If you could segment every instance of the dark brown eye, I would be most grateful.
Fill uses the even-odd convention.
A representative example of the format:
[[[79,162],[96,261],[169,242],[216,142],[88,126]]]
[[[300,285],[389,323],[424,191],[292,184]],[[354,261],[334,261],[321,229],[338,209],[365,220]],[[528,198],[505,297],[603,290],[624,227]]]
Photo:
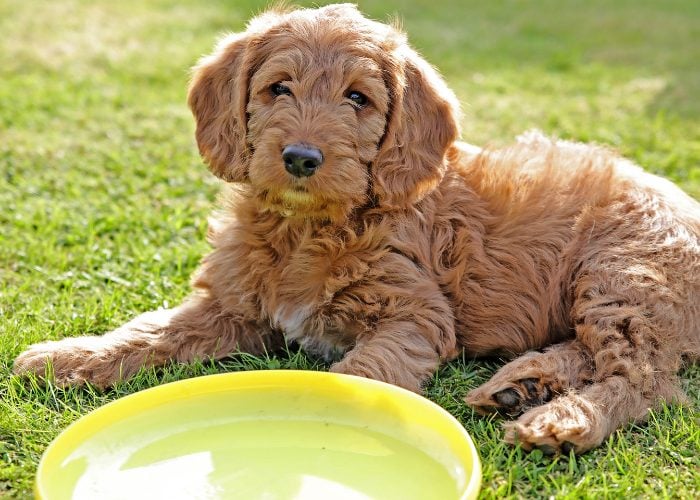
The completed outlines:
[[[356,107],[360,108],[364,108],[368,104],[368,100],[366,96],[360,92],[351,90],[346,93],[346,97],[351,100]]]
[[[292,93],[288,86],[286,86],[278,82],[270,86],[270,90],[272,94],[276,96],[285,95],[290,95],[291,97]]]

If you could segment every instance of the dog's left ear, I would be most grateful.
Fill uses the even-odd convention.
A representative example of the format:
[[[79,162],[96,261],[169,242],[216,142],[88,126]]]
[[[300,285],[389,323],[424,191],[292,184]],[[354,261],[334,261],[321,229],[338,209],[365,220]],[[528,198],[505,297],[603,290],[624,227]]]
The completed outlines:
[[[398,50],[398,57],[387,71],[391,103],[386,131],[372,167],[373,189],[380,205],[389,208],[406,207],[421,200],[427,193],[436,187],[444,175],[446,168],[445,156],[449,148],[459,135],[458,117],[459,107],[455,96],[435,70],[409,47],[402,45]]]

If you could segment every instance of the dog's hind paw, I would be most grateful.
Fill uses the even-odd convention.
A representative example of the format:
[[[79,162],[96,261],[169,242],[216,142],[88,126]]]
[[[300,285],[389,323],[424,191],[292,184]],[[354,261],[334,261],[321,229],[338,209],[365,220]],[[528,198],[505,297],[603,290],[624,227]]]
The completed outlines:
[[[545,405],[530,410],[522,415],[518,420],[504,424],[505,430],[505,440],[512,444],[519,444],[526,450],[540,449],[544,454],[551,454],[560,453],[567,454],[572,450],[577,453],[581,453],[599,445],[606,436],[606,427],[601,420],[601,415],[590,402],[576,395],[568,395],[559,398]]]
[[[510,417],[515,417],[530,409],[544,404],[570,389],[582,386],[590,379],[590,365],[587,354],[575,340],[553,345],[544,352],[532,351],[524,354],[505,365],[495,373],[491,379],[468,394],[465,401],[481,413],[497,412]]]
[[[519,415],[528,409],[549,402],[557,392],[549,384],[538,378],[528,377],[510,381],[492,380],[473,390],[466,396],[465,401],[472,406],[479,412],[483,414],[496,412],[503,415],[512,417]]]

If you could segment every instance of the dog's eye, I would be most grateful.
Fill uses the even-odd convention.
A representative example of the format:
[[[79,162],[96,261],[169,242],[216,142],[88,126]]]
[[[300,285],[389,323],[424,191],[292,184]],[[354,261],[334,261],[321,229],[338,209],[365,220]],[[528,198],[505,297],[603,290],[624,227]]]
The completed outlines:
[[[368,100],[366,96],[360,92],[351,90],[346,93],[346,97],[351,100],[356,107],[360,108],[364,108],[367,104]]]
[[[276,96],[285,95],[290,95],[291,97],[292,93],[288,86],[286,86],[278,82],[270,86],[270,90],[272,94]]]

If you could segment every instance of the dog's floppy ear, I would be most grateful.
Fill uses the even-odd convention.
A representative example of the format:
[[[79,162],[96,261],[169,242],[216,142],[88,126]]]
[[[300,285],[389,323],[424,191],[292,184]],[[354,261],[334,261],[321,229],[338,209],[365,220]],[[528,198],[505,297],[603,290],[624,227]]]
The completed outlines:
[[[265,52],[264,48],[268,36],[277,31],[289,9],[281,5],[260,14],[249,22],[245,32],[228,35],[219,42],[212,54],[201,59],[194,68],[188,94],[188,102],[196,121],[196,138],[200,152],[214,174],[229,182],[242,182],[246,180],[250,152],[246,141],[247,129],[247,107],[249,95],[249,81]]]
[[[402,44],[397,50],[398,57],[387,72],[391,103],[387,127],[378,153],[372,166],[373,188],[380,205],[388,208],[406,207],[420,200],[440,182],[446,169],[445,156],[450,146],[459,136],[458,116],[460,108],[454,95],[434,69],[411,49]]]
[[[196,121],[196,138],[199,150],[213,173],[225,180],[233,182],[243,182],[247,176],[246,113],[249,73],[247,53],[249,38],[247,33],[229,35],[221,40],[212,54],[201,59],[194,68],[188,96],[188,102]]]

